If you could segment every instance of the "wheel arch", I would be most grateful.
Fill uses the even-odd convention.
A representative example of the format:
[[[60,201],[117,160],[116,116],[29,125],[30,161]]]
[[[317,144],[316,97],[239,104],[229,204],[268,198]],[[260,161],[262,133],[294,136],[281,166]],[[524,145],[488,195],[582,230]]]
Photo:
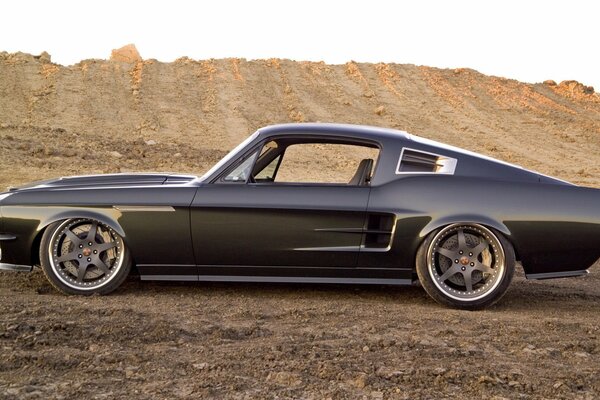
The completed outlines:
[[[93,219],[111,227],[113,229],[126,241],[126,234],[122,227],[118,222],[116,217],[108,213],[104,213],[87,209],[75,209],[71,210],[62,210],[56,213],[47,216],[39,222],[35,235],[31,243],[30,253],[31,261],[31,265],[39,265],[40,260],[39,254],[42,238],[49,226],[56,222],[72,219]]]
[[[513,241],[515,239],[506,225],[500,221],[494,219],[487,216],[474,214],[462,214],[458,215],[452,215],[433,219],[421,230],[420,235],[419,245],[433,232],[443,227],[454,224],[476,224],[481,225],[487,228],[491,228],[501,233],[510,243],[515,251],[517,260],[519,260],[519,254],[517,254],[517,247]]]

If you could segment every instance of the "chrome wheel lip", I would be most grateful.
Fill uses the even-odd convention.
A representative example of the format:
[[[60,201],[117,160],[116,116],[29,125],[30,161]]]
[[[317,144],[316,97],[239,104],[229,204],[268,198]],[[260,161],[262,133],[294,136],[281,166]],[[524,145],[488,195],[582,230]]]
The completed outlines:
[[[498,237],[489,229],[479,224],[467,223],[455,223],[444,228],[436,234],[429,245],[427,252],[427,266],[428,272],[434,284],[445,296],[457,301],[466,302],[472,302],[483,299],[495,290],[500,284],[506,273],[505,256],[504,249]],[[493,269],[496,271],[493,276],[489,278],[484,287],[470,292],[457,290],[447,285],[445,281],[441,281],[440,276],[437,272],[435,261],[435,252],[433,251],[440,242],[452,231],[457,231],[461,228],[478,232],[491,244],[494,250],[494,260]]]
[[[55,229],[49,241],[48,248],[49,263],[54,274],[61,282],[71,288],[82,291],[92,291],[104,287],[114,279],[124,263],[126,251],[122,237],[109,226],[102,222],[92,218],[79,218],[75,219],[70,219],[65,221]],[[107,228],[114,236],[117,242],[118,253],[118,257],[110,270],[110,275],[103,275],[99,281],[93,281],[86,285],[74,284],[75,280],[68,277],[64,274],[59,266],[60,262],[56,262],[55,247],[58,245],[57,238],[64,233],[64,230],[67,226],[76,224],[80,222],[95,222]]]

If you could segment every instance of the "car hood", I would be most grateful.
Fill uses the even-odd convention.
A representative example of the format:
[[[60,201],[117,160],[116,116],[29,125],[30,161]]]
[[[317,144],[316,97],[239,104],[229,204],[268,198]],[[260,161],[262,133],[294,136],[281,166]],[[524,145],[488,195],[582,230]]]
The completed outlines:
[[[159,185],[168,184],[185,184],[197,178],[197,176],[167,173],[132,173],[128,174],[110,174],[79,176],[72,176],[34,182],[20,186],[9,188],[9,192],[16,192],[28,190],[60,188],[60,189],[86,187],[119,186]]]

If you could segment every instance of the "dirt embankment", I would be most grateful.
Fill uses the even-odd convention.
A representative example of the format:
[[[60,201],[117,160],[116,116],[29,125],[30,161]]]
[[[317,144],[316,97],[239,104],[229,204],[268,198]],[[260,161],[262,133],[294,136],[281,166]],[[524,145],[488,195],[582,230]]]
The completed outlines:
[[[479,152],[582,184],[600,187],[600,96],[590,88],[573,81],[530,84],[484,75],[469,69],[444,70],[410,65],[349,63],[341,65],[275,59],[251,61],[232,59],[198,61],[184,58],[168,63],[141,59],[134,49],[113,55],[113,60],[86,60],[69,67],[52,64],[47,53],[40,56],[0,53],[0,170],[13,172],[0,176],[0,186],[57,175],[138,170],[171,170],[200,173],[256,128],[269,124],[296,121],[346,122],[391,127]]]
[[[0,274],[0,399],[69,398],[110,399],[114,398],[349,399],[516,399],[597,399],[600,395],[600,265],[596,265],[588,277],[542,282],[525,281],[520,272],[503,301],[488,310],[479,312],[448,311],[432,302],[420,288],[334,286],[330,285],[175,284],[129,281],[112,296],[86,298],[61,296],[52,290],[40,274]],[[200,173],[251,131],[266,124],[293,121],[332,121],[393,127],[476,151],[582,184],[600,187],[600,98],[593,90],[576,82],[528,84],[484,75],[469,69],[445,70],[410,65],[349,63],[341,65],[271,59],[255,61],[235,59],[197,61],[183,58],[171,63],[143,60],[130,52],[111,61],[88,60],[67,68],[50,63],[50,56],[0,53],[0,187],[60,175],[137,170],[171,170]]]

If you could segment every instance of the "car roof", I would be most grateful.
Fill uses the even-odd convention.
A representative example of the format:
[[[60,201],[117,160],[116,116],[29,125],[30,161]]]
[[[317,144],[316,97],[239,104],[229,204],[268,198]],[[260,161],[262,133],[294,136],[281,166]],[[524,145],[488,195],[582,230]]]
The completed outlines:
[[[288,123],[267,126],[258,130],[259,136],[286,135],[309,134],[314,133],[352,138],[361,138],[375,140],[391,139],[396,140],[401,139],[410,141],[413,145],[418,144],[428,146],[427,150],[436,151],[450,151],[457,154],[469,156],[515,168],[523,169],[523,167],[477,153],[461,148],[411,134],[404,131],[387,128],[363,125],[344,124],[334,123]]]
[[[267,126],[259,129],[258,131],[261,136],[281,135],[302,133],[307,134],[313,133],[337,135],[348,137],[371,139],[378,140],[387,138],[390,139],[405,139],[410,140],[411,136],[407,132],[388,128],[360,125],[329,123],[287,123]]]

